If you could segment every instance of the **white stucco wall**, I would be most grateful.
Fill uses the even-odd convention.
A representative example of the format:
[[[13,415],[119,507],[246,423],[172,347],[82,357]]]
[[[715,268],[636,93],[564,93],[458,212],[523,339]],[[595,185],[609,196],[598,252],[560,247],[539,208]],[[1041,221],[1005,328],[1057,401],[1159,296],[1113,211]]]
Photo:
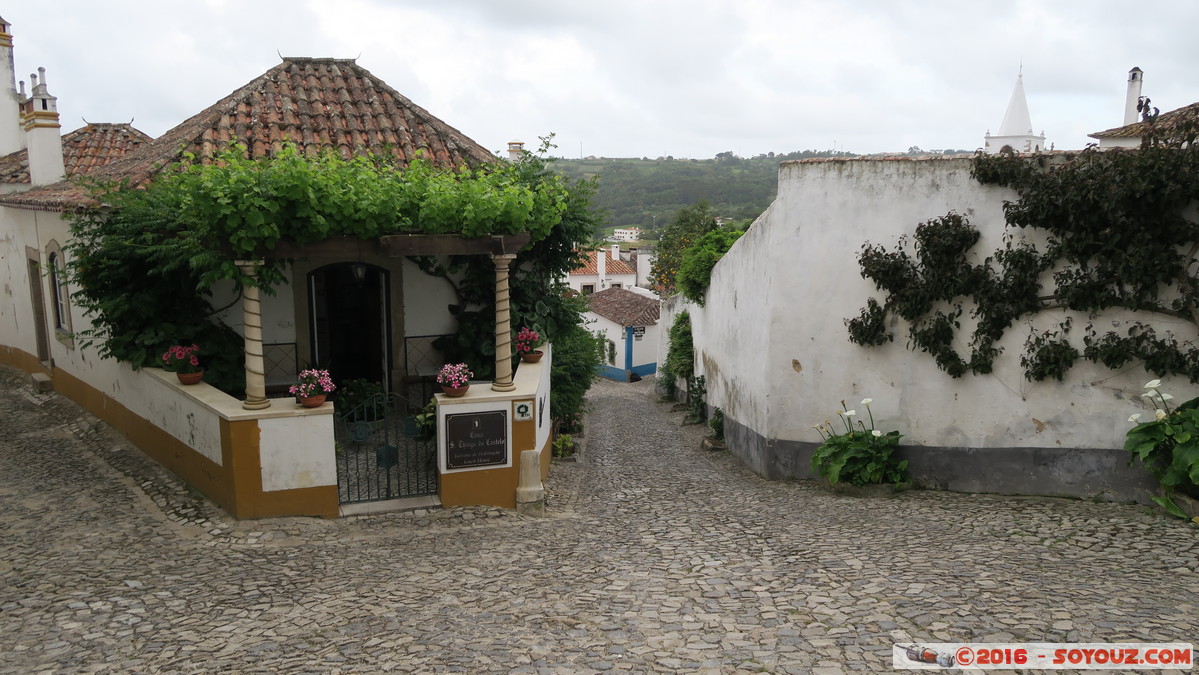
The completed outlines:
[[[404,332],[406,336],[442,335],[457,332],[457,322],[447,309],[451,305],[459,302],[451,285],[444,279],[429,275],[421,271],[419,267],[405,258],[403,262],[404,323]]]
[[[338,484],[335,453],[330,450],[334,445],[333,414],[315,414],[290,417],[260,419],[260,452],[263,492]]]
[[[620,287],[625,288],[637,285],[637,279],[635,274],[608,274],[604,276],[607,281],[607,285],[601,288],[598,275],[594,274],[575,274],[573,273],[568,275],[567,284],[576,291],[582,292],[583,285],[590,285],[594,286],[594,291],[602,290],[605,288],[611,288],[615,284],[620,284]]]
[[[938,369],[930,356],[905,349],[907,324],[892,325],[896,342],[881,347],[863,348],[849,342],[844,319],[857,315],[869,296],[882,297],[860,274],[856,258],[866,240],[893,250],[900,236],[912,233],[918,223],[955,211],[967,216],[983,237],[973,250],[986,253],[999,248],[1004,230],[1002,200],[1015,197],[1009,190],[979,184],[969,177],[969,159],[950,159],[790,162],[781,165],[778,199],[715,267],[704,310],[692,312],[701,373],[708,376],[709,403],[768,438],[819,442],[820,438],[810,425],[835,416],[842,398],[853,409],[863,397],[873,397],[872,411],[881,428],[901,430],[905,444],[970,447],[1122,447],[1130,413],[1143,411],[1142,384],[1151,377],[1137,367],[1120,374],[1080,360],[1062,382],[1030,383],[1024,379],[1018,360],[1029,329],[1024,323],[1008,329],[994,374],[953,379]],[[1177,378],[1164,386],[1181,401],[1199,394],[1199,387]],[[1056,325],[1065,315],[1046,311],[1033,320],[1039,331]],[[1078,318],[1072,335],[1079,343],[1084,323]],[[1178,326],[1178,333],[1190,336],[1194,329]],[[1167,328],[1157,317],[1142,317]]]
[[[34,331],[34,316],[28,280],[26,246],[38,248],[40,252],[39,259],[44,264],[45,254],[38,241],[34,217],[48,218],[47,214],[0,207],[0,262],[0,321],[0,344],[18,348],[29,354],[36,354],[36,339]]]
[[[624,369],[624,329],[615,322],[591,312],[584,312],[582,316],[587,329],[592,332],[602,332],[607,339],[615,343],[615,358],[612,362],[608,360],[607,347],[605,347],[603,365],[622,370]]]

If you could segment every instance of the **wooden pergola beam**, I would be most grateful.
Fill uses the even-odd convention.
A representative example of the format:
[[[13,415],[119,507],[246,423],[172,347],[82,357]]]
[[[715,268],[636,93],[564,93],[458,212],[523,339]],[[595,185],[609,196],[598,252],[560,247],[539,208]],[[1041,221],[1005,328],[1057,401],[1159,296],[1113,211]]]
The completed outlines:
[[[404,234],[396,235],[386,235],[374,240],[344,237],[302,246],[282,241],[268,256],[275,258],[298,258],[361,259],[371,255],[395,258],[418,255],[493,255],[514,254],[526,246],[532,237],[528,232],[511,235],[495,235],[471,238],[455,235]]]

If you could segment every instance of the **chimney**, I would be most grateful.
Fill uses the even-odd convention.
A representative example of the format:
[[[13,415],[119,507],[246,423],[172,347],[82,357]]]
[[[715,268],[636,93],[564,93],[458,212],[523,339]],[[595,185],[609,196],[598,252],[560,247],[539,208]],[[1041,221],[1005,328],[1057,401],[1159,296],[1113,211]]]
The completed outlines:
[[[514,162],[519,162],[525,152],[524,149],[524,142],[520,141],[510,141],[508,144],[508,149],[509,161]]]
[[[31,184],[35,186],[55,183],[61,181],[65,176],[63,149],[60,132],[59,117],[56,104],[57,99],[48,94],[44,68],[38,68],[38,75],[31,75],[32,91],[29,99],[24,102],[23,114]]]
[[[0,17],[0,66],[6,70],[0,71],[0,157],[24,148],[24,136],[21,130],[21,118],[20,107],[23,97],[19,97],[17,92],[12,37],[10,30],[11,25]]]
[[[596,290],[602,290],[607,287],[606,280],[606,265],[607,253],[606,249],[601,248],[596,252],[597,268],[597,281]]]
[[[621,257],[620,244],[611,244],[611,257],[614,261],[618,261],[622,259]]]
[[[1138,122],[1138,103],[1141,96],[1142,88],[1143,72],[1139,67],[1135,67],[1129,70],[1125,112],[1123,125],[1128,125]]]

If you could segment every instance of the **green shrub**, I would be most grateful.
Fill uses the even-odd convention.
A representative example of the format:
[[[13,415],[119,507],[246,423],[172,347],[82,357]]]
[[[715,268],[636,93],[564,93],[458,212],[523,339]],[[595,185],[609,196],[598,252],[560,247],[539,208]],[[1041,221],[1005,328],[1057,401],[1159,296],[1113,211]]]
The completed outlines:
[[[1149,391],[1143,395],[1158,407],[1153,421],[1141,422],[1128,432],[1124,447],[1130,454],[1130,466],[1137,458],[1153,474],[1165,491],[1165,496],[1151,498],[1169,513],[1182,518],[1187,517],[1171,498],[1177,492],[1199,499],[1199,410],[1199,398],[1192,399],[1171,410],[1168,403],[1173,397],[1160,391],[1160,381],[1155,379],[1145,385]],[[1129,421],[1138,422],[1141,414],[1129,416]]]
[[[702,235],[695,244],[684,252],[677,276],[677,286],[684,296],[702,306],[704,305],[704,296],[710,284],[711,273],[714,266],[745,232],[735,230],[717,229]]]
[[[811,468],[816,471],[831,484],[844,483],[856,486],[886,483],[899,483],[907,480],[907,460],[898,461],[892,456],[901,436],[897,430],[885,433],[876,429],[869,406],[871,399],[862,400],[870,419],[869,427],[859,418],[856,429],[852,418],[857,415],[855,410],[846,410],[844,400],[838,415],[845,429],[845,433],[835,433],[829,421],[812,425],[825,440],[813,453]]]

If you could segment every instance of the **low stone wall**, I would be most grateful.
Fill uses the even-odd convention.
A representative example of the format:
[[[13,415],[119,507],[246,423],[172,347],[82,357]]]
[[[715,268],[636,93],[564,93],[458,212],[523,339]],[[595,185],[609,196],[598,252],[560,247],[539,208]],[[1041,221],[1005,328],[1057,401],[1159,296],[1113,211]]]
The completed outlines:
[[[898,457],[908,460],[911,479],[921,487],[962,492],[1052,496],[1148,503],[1159,487],[1151,474],[1138,465],[1129,466],[1127,453],[1117,449],[1045,448],[1014,447],[989,448],[900,446]],[[822,480],[810,467],[812,454],[819,443],[766,438],[726,415],[724,433],[728,448],[757,474],[771,480],[792,479]]]

